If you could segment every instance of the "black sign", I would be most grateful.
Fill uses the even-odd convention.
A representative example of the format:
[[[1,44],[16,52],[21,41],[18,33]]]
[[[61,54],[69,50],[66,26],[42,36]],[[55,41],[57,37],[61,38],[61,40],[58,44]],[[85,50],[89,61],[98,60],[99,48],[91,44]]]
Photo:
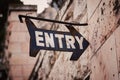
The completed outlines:
[[[49,50],[62,51],[73,52],[73,53],[70,60],[75,60],[79,59],[79,58],[88,46],[89,44],[87,40],[76,30],[70,25],[66,25],[66,26],[70,31],[70,32],[54,31],[50,30],[38,29],[34,24],[29,18],[25,18],[25,23],[26,21],[27,26],[30,36],[30,56],[31,56],[35,57],[37,54],[39,50]]]

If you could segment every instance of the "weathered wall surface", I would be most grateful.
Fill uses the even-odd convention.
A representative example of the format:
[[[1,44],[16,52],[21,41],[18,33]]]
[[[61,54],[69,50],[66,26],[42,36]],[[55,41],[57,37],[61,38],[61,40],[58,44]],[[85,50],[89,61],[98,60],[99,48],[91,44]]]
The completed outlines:
[[[90,43],[89,47],[87,49],[83,54],[78,61],[71,61],[69,60],[71,56],[72,53],[68,52],[58,52],[56,51],[52,56],[52,52],[48,51],[46,53],[45,58],[39,72],[40,74],[41,79],[47,80],[45,79],[52,80],[81,80],[85,79],[90,76],[90,79],[93,80],[118,80],[120,79],[119,68],[120,68],[119,57],[120,51],[119,53],[120,45],[119,35],[120,33],[120,13],[118,5],[120,5],[120,1],[118,0],[91,0],[93,1],[87,0],[75,0],[70,4],[70,1],[73,1],[71,0],[67,0],[65,4],[59,12],[58,15],[57,20],[67,21],[74,22],[79,22],[83,23],[87,22],[88,24],[88,26],[75,26],[75,27]],[[53,30],[68,31],[66,27],[63,25],[58,25],[53,28]],[[48,55],[50,55],[49,58],[50,59],[47,59]],[[45,76],[41,76],[41,74],[43,75]],[[70,6],[68,7],[69,4]],[[48,65],[45,64],[50,64]]]
[[[88,23],[88,26],[73,26],[89,41],[90,45],[89,46],[79,59],[80,60],[74,61],[70,61],[70,59],[72,52],[49,51],[41,50],[39,54],[40,54],[40,57],[38,65],[38,78],[41,80],[83,80],[90,77],[91,78],[87,80],[120,80],[120,28],[120,1],[118,0],[70,0],[66,0],[65,4],[63,6],[56,16],[52,16],[57,20],[72,22],[87,23]],[[12,56],[10,59],[11,71],[10,70],[11,75],[16,79],[13,80],[28,80],[28,74],[29,76],[35,63],[36,59],[34,58],[29,57],[28,53],[29,47],[29,36],[28,31],[25,24],[19,22],[17,18],[10,16],[21,14],[26,14],[26,12],[14,12],[10,14],[9,19],[9,23],[10,23],[7,29],[11,31],[11,35],[9,37],[9,42],[8,51],[11,52]],[[50,24],[53,27],[49,28],[44,26],[49,26],[49,24],[43,24],[43,26],[40,21],[38,26],[42,25],[42,27],[42,28],[55,30],[62,31],[68,31],[68,30],[64,25],[58,24]],[[49,13],[49,9],[48,8],[48,13],[45,17],[50,14]],[[52,14],[51,10],[50,11]],[[52,17],[47,17],[50,18]]]

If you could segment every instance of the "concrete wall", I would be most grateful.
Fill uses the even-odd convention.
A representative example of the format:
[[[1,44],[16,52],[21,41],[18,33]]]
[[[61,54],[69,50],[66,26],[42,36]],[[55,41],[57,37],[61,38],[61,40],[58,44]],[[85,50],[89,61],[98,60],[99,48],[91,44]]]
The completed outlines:
[[[72,52],[49,51],[41,50],[39,54],[41,53],[41,55],[39,61],[38,66],[42,63],[38,70],[39,70],[38,74],[38,78],[41,80],[83,80],[87,78],[91,78],[87,80],[120,80],[120,35],[119,37],[120,31],[120,8],[119,10],[120,1],[118,0],[70,0],[66,0],[66,1],[61,10],[57,14],[55,19],[58,20],[66,21],[71,22],[88,23],[88,26],[73,26],[89,41],[90,45],[89,46],[80,58],[76,61],[71,61],[69,60],[71,56]],[[13,55],[10,59],[10,63],[11,67],[10,73],[12,76],[14,80],[27,80],[29,75],[32,70],[34,63],[35,65],[36,58],[33,58],[29,57],[28,53],[29,49],[29,35],[24,22],[24,24],[19,22],[17,18],[13,17],[13,15],[24,14],[26,14],[26,12],[11,12],[10,16],[9,17],[9,22],[8,31],[11,31],[9,38],[8,51]],[[68,31],[68,30],[64,25],[58,24],[53,24],[54,26],[50,28],[45,28],[49,29],[61,31]],[[41,23],[37,24],[40,25]]]

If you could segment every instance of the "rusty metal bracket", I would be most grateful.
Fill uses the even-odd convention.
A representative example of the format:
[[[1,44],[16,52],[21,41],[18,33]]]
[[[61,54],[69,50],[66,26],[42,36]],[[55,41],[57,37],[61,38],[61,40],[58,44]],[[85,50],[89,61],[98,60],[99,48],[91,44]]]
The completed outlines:
[[[38,20],[50,22],[62,24],[68,25],[81,26],[87,26],[89,24],[87,23],[76,23],[66,22],[55,20],[47,19],[41,18],[30,16],[23,15],[19,15],[19,18],[20,22],[23,22],[22,18],[26,18]]]

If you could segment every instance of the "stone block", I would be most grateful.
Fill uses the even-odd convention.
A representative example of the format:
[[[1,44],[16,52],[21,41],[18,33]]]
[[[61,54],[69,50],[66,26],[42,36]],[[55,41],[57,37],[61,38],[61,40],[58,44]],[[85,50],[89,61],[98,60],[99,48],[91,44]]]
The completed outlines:
[[[10,64],[13,65],[31,65],[29,64],[34,65],[35,64],[37,57],[30,57],[29,54],[21,53],[17,54],[19,53],[13,53],[11,58],[10,59]]]
[[[30,36],[29,32],[25,32],[26,40],[28,42],[30,42]]]
[[[87,0],[75,0],[74,2],[74,6],[73,19],[81,18],[80,19],[87,13]]]
[[[26,32],[11,32],[11,34],[9,38],[9,41],[12,42],[19,42],[19,43],[23,42],[27,42],[26,37]]]
[[[89,40],[90,46],[93,52],[93,53],[97,50],[101,43],[100,44],[100,39],[99,39],[101,35],[99,34],[101,34],[100,30],[97,29],[101,28],[100,25],[99,21],[98,23],[99,15],[99,9],[97,9],[94,14],[92,18],[88,21],[88,28],[89,36]]]
[[[119,26],[114,33],[115,37],[116,46],[117,58],[118,68],[119,80],[120,78],[120,26]]]
[[[23,77],[13,77],[12,80],[26,80],[28,79],[24,79]]]
[[[21,46],[22,53],[27,53],[28,54],[29,53],[30,45],[29,41],[27,42],[21,43],[20,47]]]
[[[22,52],[21,49],[20,43],[9,43],[8,47],[8,51],[11,53],[21,53]]]
[[[26,65],[21,66],[23,67],[23,74],[24,78],[30,78],[29,77],[34,67],[33,63],[32,65],[27,64],[29,65],[24,64]],[[27,80],[28,80],[29,79],[27,79]]]
[[[102,1],[99,7],[99,21],[101,29],[99,29],[103,32],[101,32],[102,34],[100,35],[105,36],[109,34],[113,32],[111,31],[114,31],[117,26],[116,23],[117,18],[115,17],[113,9],[114,5],[113,7],[114,0],[104,0],[106,1]]]
[[[22,70],[23,70],[21,65],[15,65],[10,67],[12,68],[10,69],[13,77],[23,77],[23,75]]]
[[[20,23],[20,21],[10,21],[12,22],[8,22],[10,23],[8,27],[12,26],[11,27],[11,30],[9,31],[16,32],[21,32],[19,31],[23,32],[27,32],[28,30],[26,24],[27,23]]]
[[[102,0],[94,0],[90,1],[92,0],[87,0],[87,10],[88,16],[88,20],[91,18],[98,7]]]
[[[91,68],[92,72],[91,77],[92,80],[119,80],[118,77],[118,69],[116,57],[116,50],[115,41],[115,37],[113,33],[110,37],[103,45],[96,54],[96,56],[95,54],[91,61]]]

